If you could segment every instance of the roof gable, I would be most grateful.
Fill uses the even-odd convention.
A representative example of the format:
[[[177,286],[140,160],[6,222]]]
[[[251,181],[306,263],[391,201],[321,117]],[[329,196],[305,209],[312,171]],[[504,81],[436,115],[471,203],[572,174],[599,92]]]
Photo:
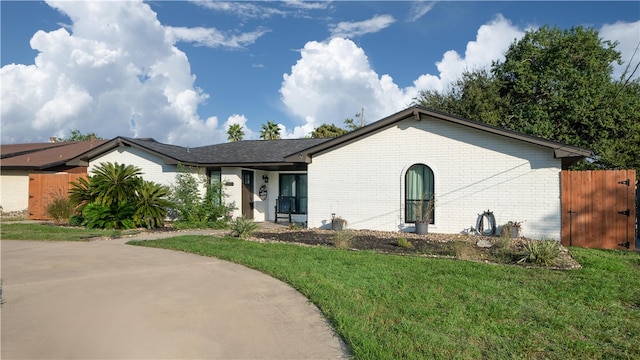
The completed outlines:
[[[420,106],[414,106],[336,138],[290,155],[286,159],[292,161],[295,159],[309,163],[311,162],[314,155],[324,151],[330,151],[336,147],[347,143],[355,141],[374,132],[387,128],[398,122],[411,118],[421,121],[431,118],[448,122],[512,139],[553,149],[554,153],[554,157],[562,159],[562,164],[564,168],[577,161],[592,155],[591,151],[565,144],[529,135],[474,121],[457,117],[439,112]]]

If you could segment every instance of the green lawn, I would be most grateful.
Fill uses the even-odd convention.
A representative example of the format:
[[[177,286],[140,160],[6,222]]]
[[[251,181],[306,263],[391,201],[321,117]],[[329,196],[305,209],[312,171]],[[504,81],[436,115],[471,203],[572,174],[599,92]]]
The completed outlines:
[[[563,271],[496,265],[456,260],[374,254],[370,252],[357,252],[324,247],[305,247],[288,244],[250,242],[232,238],[218,238],[207,236],[183,236],[156,241],[131,241],[134,245],[175,249],[232,261],[267,273],[293,286],[319,307],[350,347],[357,359],[422,359],[426,358],[459,359],[481,358],[504,359],[640,359],[640,253],[571,248],[573,255],[584,267],[578,270]]]
[[[101,237],[113,237],[140,232],[137,230],[113,230],[91,229],[69,227],[51,226],[45,224],[31,223],[13,223],[9,224],[3,223],[0,226],[0,239],[7,240],[38,240],[61,241],[85,241]]]

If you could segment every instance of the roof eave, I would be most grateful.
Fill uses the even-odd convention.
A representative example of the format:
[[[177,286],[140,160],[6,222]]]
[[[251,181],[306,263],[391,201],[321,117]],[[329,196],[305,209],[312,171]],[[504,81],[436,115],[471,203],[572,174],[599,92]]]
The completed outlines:
[[[494,126],[437,112],[420,106],[414,106],[334,139],[285,157],[286,161],[303,161],[311,164],[313,155],[339,145],[411,117],[415,118],[419,121],[424,121],[431,118],[435,118],[447,121],[463,126],[533,144],[553,149],[555,158],[568,159],[566,162],[574,163],[591,155],[592,151],[520,133]]]

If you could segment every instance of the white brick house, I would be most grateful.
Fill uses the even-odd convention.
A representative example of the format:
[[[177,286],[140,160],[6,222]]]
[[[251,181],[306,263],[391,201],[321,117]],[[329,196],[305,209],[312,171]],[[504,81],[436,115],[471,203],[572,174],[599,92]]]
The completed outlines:
[[[347,220],[349,228],[391,231],[413,231],[415,225],[406,210],[411,206],[408,198],[407,172],[412,166],[432,173],[432,192],[435,197],[434,219],[429,227],[429,231],[443,233],[460,233],[475,225],[478,215],[489,209],[494,213],[497,225],[512,221],[523,221],[523,235],[533,238],[550,238],[559,240],[561,228],[560,191],[560,170],[590,154],[589,151],[442,114],[420,107],[412,107],[346,135],[318,145],[286,158],[291,160],[297,157],[308,162],[308,227],[328,227],[334,214]]]
[[[498,225],[511,221],[523,221],[523,234],[528,237],[560,239],[561,222],[560,201],[560,170],[592,153],[586,150],[439,113],[422,107],[414,106],[335,139],[254,140],[192,148],[162,144],[150,139],[117,138],[71,161],[67,165],[93,166],[106,161],[132,164],[142,168],[145,179],[169,185],[176,176],[178,163],[198,168],[200,173],[224,182],[229,202],[234,202],[238,208],[233,216],[246,216],[258,221],[275,221],[275,204],[280,195],[290,196],[295,203],[293,221],[306,223],[311,228],[330,228],[332,216],[338,216],[348,220],[348,228],[393,231],[414,231],[414,219],[412,212],[418,180],[420,189],[435,196],[434,218],[429,228],[431,232],[460,233],[475,225],[477,215],[487,210],[493,211]]]

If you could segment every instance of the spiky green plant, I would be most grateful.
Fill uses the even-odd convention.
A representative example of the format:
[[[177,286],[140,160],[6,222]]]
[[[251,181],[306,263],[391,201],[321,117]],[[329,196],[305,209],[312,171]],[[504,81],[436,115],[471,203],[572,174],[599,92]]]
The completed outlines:
[[[95,199],[90,182],[90,178],[81,177],[76,181],[70,182],[69,199],[72,205],[76,206],[76,210],[81,213],[86,205],[90,203]]]
[[[235,237],[248,238],[258,229],[259,225],[252,220],[248,219],[243,216],[238,217],[230,222],[231,235]]]
[[[129,201],[136,197],[136,191],[141,184],[142,180],[140,176],[142,173],[141,169],[136,166],[108,162],[100,164],[93,169],[93,175],[90,180],[91,191],[95,201],[103,205],[109,206],[113,204]]]
[[[548,266],[554,265],[561,253],[561,250],[557,241],[553,240],[526,240],[523,244],[524,253],[517,262],[521,263],[524,262]]]
[[[149,228],[159,227],[164,225],[164,221],[167,215],[167,210],[172,204],[166,199],[170,193],[170,189],[163,185],[148,181],[143,181],[137,191],[137,196],[135,202],[135,211],[133,218],[136,224]]]

